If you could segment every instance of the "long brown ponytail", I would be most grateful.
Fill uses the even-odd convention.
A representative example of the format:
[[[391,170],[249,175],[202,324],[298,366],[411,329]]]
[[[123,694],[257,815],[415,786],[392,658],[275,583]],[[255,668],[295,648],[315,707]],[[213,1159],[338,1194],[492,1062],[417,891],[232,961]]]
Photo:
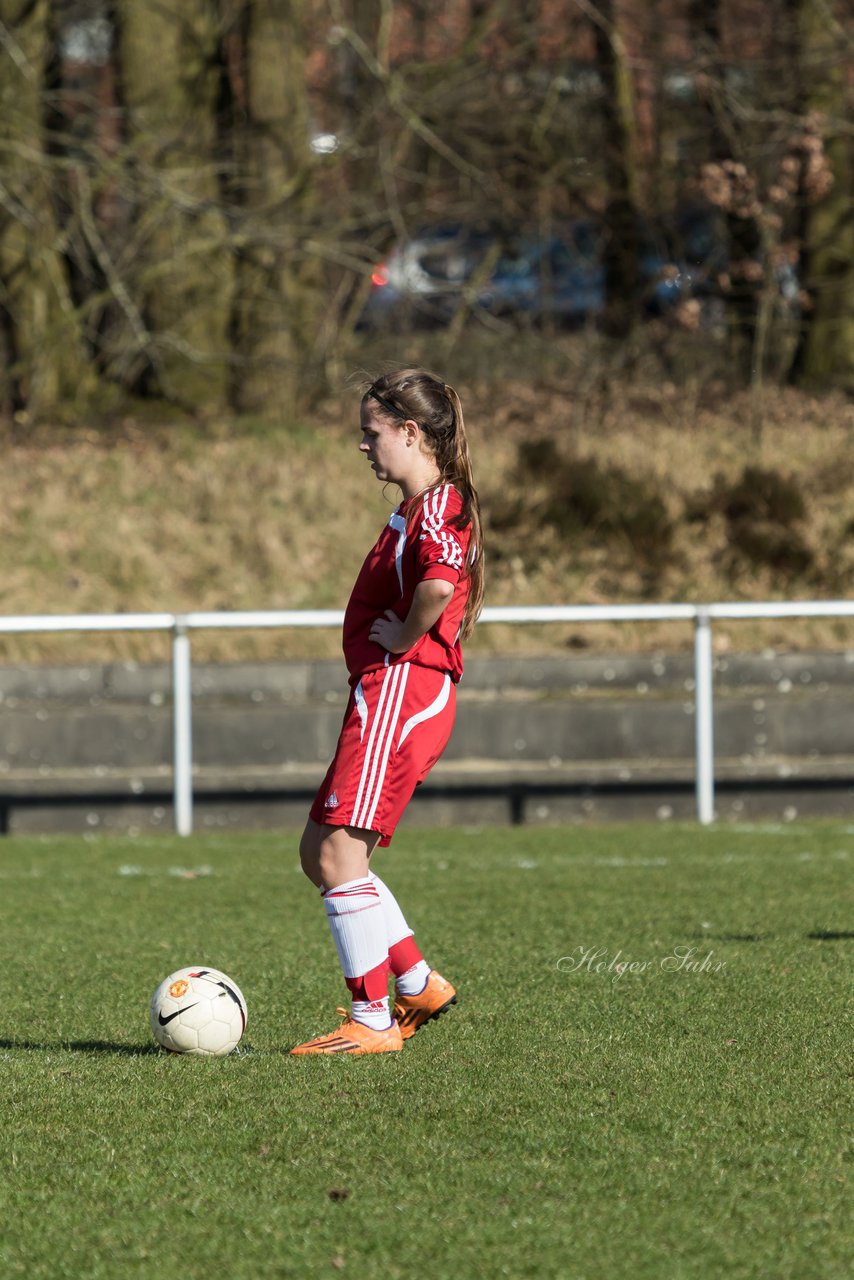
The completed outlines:
[[[442,482],[453,484],[462,497],[462,512],[448,522],[452,527],[471,529],[464,571],[470,577],[470,588],[462,624],[462,636],[467,639],[482,608],[484,589],[484,558],[479,500],[475,486],[462,408],[457,392],[435,375],[420,369],[405,369],[384,374],[373,381],[364,397],[372,397],[389,417],[412,420],[418,423],[436,460]]]

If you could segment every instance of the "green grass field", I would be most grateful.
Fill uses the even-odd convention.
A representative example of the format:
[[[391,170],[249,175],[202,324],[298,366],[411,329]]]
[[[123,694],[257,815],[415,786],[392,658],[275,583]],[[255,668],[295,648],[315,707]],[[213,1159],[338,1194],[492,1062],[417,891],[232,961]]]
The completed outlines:
[[[406,832],[378,856],[376,869],[396,892],[429,959],[459,986],[460,1005],[392,1056],[293,1060],[285,1050],[299,1039],[332,1028],[344,990],[319,900],[296,867],[295,838],[272,834],[148,840],[5,839],[0,845],[2,1016],[0,1031],[0,1276],[36,1278],[221,1277],[554,1277],[569,1280],[785,1280],[848,1276],[851,1258],[844,1156],[846,1088],[851,1084],[849,1007],[853,928],[848,912],[854,826],[819,824],[701,830],[692,826]],[[155,1051],[147,1026],[149,994],[169,971],[195,962],[226,969],[243,988],[251,1012],[243,1053],[221,1060],[178,1058]]]

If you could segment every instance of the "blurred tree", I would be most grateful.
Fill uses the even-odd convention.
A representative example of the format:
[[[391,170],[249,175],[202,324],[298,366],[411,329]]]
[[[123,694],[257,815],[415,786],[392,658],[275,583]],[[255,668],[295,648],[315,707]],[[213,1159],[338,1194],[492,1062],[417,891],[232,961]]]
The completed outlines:
[[[604,263],[606,295],[604,325],[610,336],[621,338],[628,336],[640,316],[639,221],[633,90],[626,49],[620,26],[616,0],[597,0],[594,22],[596,61],[603,88],[603,162],[606,194]]]
[[[804,322],[791,376],[814,385],[854,378],[854,241],[846,0],[430,0],[0,0],[0,407],[50,415],[91,389],[96,373],[137,393],[261,412],[278,411],[348,360],[372,274],[391,245],[436,224],[488,227],[504,269],[534,236],[562,235],[574,218],[605,219],[606,331],[625,339],[642,313],[639,209],[660,215],[658,247],[669,244],[662,225],[692,178],[727,224],[696,274],[724,297],[744,376],[759,379],[778,349],[781,265],[793,292],[799,250]],[[526,319],[481,305],[493,258],[460,280],[457,312],[444,337],[449,351],[471,321],[505,332]],[[538,287],[547,292],[553,266],[546,255]],[[664,69],[675,70],[682,96],[676,101]]]
[[[313,220],[317,209],[310,139],[310,123],[305,81],[304,0],[245,0],[233,7],[242,55],[240,91],[232,92],[230,128],[233,168],[226,187],[237,229],[234,239],[235,284],[230,325],[233,359],[229,396],[232,407],[244,412],[281,411],[301,392],[309,391],[321,372],[315,341],[322,308]]]
[[[727,193],[718,203],[725,216],[730,266],[723,295],[727,312],[729,334],[742,378],[749,380],[753,367],[763,274],[762,268],[754,269],[761,259],[763,246],[758,219],[760,207],[755,195],[755,175],[744,161],[744,140],[734,122],[728,104],[726,63],[723,38],[724,0],[691,0],[690,14],[693,40],[698,63],[697,88],[706,131],[704,157],[714,165],[713,175],[722,176],[721,191]]]
[[[852,28],[843,24],[844,10],[829,0],[792,0],[796,25],[802,107],[809,124],[802,137],[801,196],[803,207],[801,277],[806,296],[801,335],[792,368],[793,379],[811,387],[834,384],[854,390],[854,135],[851,128],[852,110],[850,68]]]
[[[329,376],[338,377],[335,366],[341,338],[351,338],[371,286],[370,272],[387,247],[394,229],[399,236],[405,235],[405,225],[396,196],[400,156],[395,151],[395,132],[386,99],[388,12],[374,0],[333,0],[328,12],[333,26],[319,29],[319,44],[325,42],[329,50],[329,68],[321,99],[331,121],[337,151],[329,167],[320,175],[323,233],[331,245],[338,241],[338,254],[330,254],[327,271],[329,293],[333,301],[321,334]]]
[[[63,253],[63,239],[51,199],[53,166],[47,151],[44,126],[46,73],[52,57],[51,5],[48,0],[0,0],[0,35],[2,66],[0,77],[0,408],[17,413],[20,421],[33,416],[50,416],[79,408],[91,389],[92,380],[81,342],[79,320],[72,301]]]
[[[137,318],[129,317],[114,343],[117,357],[114,361],[127,384],[140,393],[157,392],[192,402],[199,395],[209,402],[223,389],[227,352],[228,297],[231,289],[231,264],[218,197],[216,109],[219,86],[219,28],[216,5],[209,0],[182,0],[180,5],[125,0],[115,0],[119,100],[123,110],[124,140],[123,200],[129,206],[126,247],[122,255],[122,284],[132,299]]]

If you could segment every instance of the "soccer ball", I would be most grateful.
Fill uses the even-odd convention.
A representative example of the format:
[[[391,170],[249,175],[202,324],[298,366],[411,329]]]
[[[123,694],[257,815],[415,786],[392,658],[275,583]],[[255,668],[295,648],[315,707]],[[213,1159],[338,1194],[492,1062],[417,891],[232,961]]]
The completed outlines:
[[[151,1030],[157,1043],[171,1052],[201,1056],[223,1056],[233,1051],[243,1035],[247,1019],[247,1006],[240,989],[227,975],[213,968],[197,966],[181,969],[171,974],[158,986],[151,1000],[150,1011]]]

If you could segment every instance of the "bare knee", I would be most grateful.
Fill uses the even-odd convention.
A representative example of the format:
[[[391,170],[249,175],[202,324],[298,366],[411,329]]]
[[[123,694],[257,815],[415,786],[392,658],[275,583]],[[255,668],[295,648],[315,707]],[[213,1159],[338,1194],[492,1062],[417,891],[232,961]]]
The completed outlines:
[[[321,885],[325,888],[330,888],[357,878],[366,873],[352,868],[346,836],[339,827],[326,835],[319,846],[318,865]],[[346,837],[341,839],[340,831]]]
[[[303,872],[316,887],[322,888],[321,865],[321,850],[323,842],[323,832],[321,827],[310,819],[300,839],[299,853],[301,865]]]
[[[310,832],[307,827],[303,839],[306,844],[306,854],[303,860],[303,868],[308,876],[319,887],[327,889],[368,876],[370,855],[379,837],[378,833],[346,827],[318,826],[313,824],[316,830]]]

